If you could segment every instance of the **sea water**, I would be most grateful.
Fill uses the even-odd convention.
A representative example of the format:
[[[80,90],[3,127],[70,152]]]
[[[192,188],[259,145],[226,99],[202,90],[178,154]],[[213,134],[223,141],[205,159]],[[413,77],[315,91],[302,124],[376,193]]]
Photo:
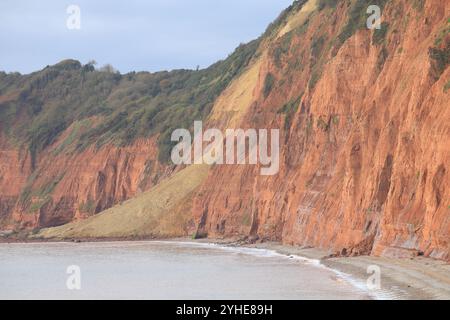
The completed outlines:
[[[370,299],[368,292],[328,269],[321,266],[318,261],[278,254],[269,250],[230,247],[211,244],[163,241],[140,242],[51,243],[0,244],[0,299],[199,299],[203,300],[226,299],[293,299]]]

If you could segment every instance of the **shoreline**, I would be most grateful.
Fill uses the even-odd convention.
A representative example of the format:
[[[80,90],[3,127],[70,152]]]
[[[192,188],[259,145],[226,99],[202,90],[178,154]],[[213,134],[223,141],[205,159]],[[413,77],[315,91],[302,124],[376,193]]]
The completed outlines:
[[[252,245],[248,247],[274,250],[282,254],[299,256],[319,260],[321,265],[336,271],[345,277],[349,276],[357,281],[353,284],[359,287],[363,286],[367,289],[367,280],[373,274],[368,272],[368,267],[375,266],[380,269],[381,290],[371,291],[382,299],[419,300],[431,300],[433,299],[450,300],[450,265],[444,261],[420,257],[407,259],[378,257],[370,256],[346,257],[330,257],[329,252],[314,248],[306,248],[292,247],[276,243],[264,243]],[[352,279],[347,279],[352,283]]]
[[[305,248],[287,245],[277,242],[267,242],[251,244],[240,241],[209,239],[202,239],[195,242],[212,243],[227,246],[271,250],[283,255],[300,257],[318,261],[320,265],[335,272],[338,277],[365,291],[378,299],[411,300],[450,300],[450,264],[445,261],[422,257],[410,258],[392,258],[369,256],[347,257],[331,257],[329,251],[309,247]],[[371,275],[367,269],[372,266],[380,267],[381,285],[380,290],[367,290],[367,280]]]
[[[196,244],[212,244],[225,247],[244,248],[249,248],[273,251],[283,256],[304,258],[317,261],[319,266],[324,267],[334,272],[337,278],[348,282],[359,289],[365,290],[376,299],[423,300],[439,299],[444,300],[450,300],[450,265],[444,261],[421,257],[407,259],[366,256],[352,257],[330,257],[329,251],[313,248],[304,248],[286,245],[276,242],[266,242],[253,244],[248,242],[230,239],[202,239],[196,240],[187,237],[177,238],[146,237],[138,238],[64,239],[14,238],[0,238],[0,244],[55,243],[88,243],[111,242],[140,242],[153,241],[180,242]],[[381,289],[372,291],[367,288],[366,281],[371,276],[368,272],[368,266],[375,266],[380,269]]]

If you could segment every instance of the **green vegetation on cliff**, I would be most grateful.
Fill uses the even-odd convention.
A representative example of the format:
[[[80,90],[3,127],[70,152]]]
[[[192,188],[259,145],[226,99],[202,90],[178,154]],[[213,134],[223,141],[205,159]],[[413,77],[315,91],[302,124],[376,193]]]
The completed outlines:
[[[367,20],[369,16],[367,12],[368,7],[372,5],[377,5],[382,11],[386,4],[387,4],[387,0],[353,0],[348,2],[350,2],[350,6],[348,14],[348,18],[347,22],[342,29],[336,40],[336,48],[340,48],[344,42],[354,35],[357,31],[361,29],[366,28]],[[321,7],[332,6],[333,1],[321,0]]]
[[[37,155],[55,142],[60,135],[73,124],[90,119],[95,119],[90,126],[76,126],[77,131],[66,139],[63,146],[59,146],[56,152],[60,152],[70,144],[76,143],[75,149],[80,151],[92,145],[100,147],[108,143],[124,146],[138,138],[159,134],[160,161],[168,161],[171,147],[170,136],[172,131],[177,128],[190,128],[194,120],[201,120],[208,116],[215,99],[228,85],[232,79],[242,72],[255,54],[259,44],[259,39],[246,44],[241,45],[227,59],[218,62],[206,69],[197,71],[189,70],[177,70],[169,72],[148,73],[144,72],[121,75],[108,69],[95,70],[91,64],[81,65],[78,61],[66,60],[37,72],[27,75],[0,73],[0,126],[13,143],[28,146],[34,163]]]

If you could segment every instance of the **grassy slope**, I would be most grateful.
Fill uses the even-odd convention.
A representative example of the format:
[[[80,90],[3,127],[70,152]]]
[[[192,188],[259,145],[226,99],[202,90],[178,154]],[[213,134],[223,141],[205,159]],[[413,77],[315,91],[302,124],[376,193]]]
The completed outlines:
[[[110,237],[114,238],[156,236],[184,236],[191,218],[190,203],[191,195],[207,176],[208,170],[207,166],[192,165],[182,170],[153,189],[138,196],[120,205],[107,210],[95,216],[83,221],[71,223],[60,227],[45,229],[33,237],[39,238],[106,238]]]
[[[122,205],[107,210],[87,220],[73,223],[55,228],[45,229],[34,236],[40,238],[55,238],[59,239],[70,238],[118,238],[156,236],[165,237],[185,236],[192,219],[191,209],[193,195],[195,191],[206,178],[208,170],[208,166],[190,166],[148,192],[126,202]],[[268,56],[267,51],[267,45],[262,45],[259,53],[241,74],[236,74],[228,87],[216,100],[209,116],[209,121],[219,126],[233,127],[238,124],[252,103],[254,90],[257,85],[261,67],[267,63]],[[268,40],[271,36],[276,36],[282,23],[284,15],[291,10],[287,9],[280,17],[266,32],[262,39]]]
[[[259,39],[241,45],[225,59],[218,62],[203,70],[178,70],[153,73],[143,72],[123,74],[96,69],[90,64],[83,65],[76,60],[66,60],[37,72],[27,75],[0,72],[0,137],[9,145],[22,151],[25,157],[28,151],[32,165],[32,171],[18,198],[18,205],[25,213],[35,213],[50,201],[56,185],[60,182],[46,172],[40,165],[52,157],[81,154],[94,145],[97,149],[113,146],[125,147],[134,143],[137,139],[155,137],[158,144],[158,159],[161,164],[170,163],[170,153],[174,144],[171,140],[171,133],[178,128],[192,129],[194,120],[204,120],[208,117],[216,99],[236,77],[245,71],[257,52],[260,40]],[[37,195],[46,200],[34,205],[32,198]],[[61,168],[58,177],[66,175],[65,168]],[[41,185],[54,187],[42,190]],[[0,225],[3,225],[3,217],[0,217]],[[11,210],[5,210],[8,217]],[[0,209],[0,216],[4,214]]]
[[[295,12],[294,16],[290,18],[286,24],[280,31],[277,36],[278,38],[299,27],[305,23],[305,22],[309,17],[317,8],[318,4],[318,0],[308,0],[301,8],[301,9],[296,12]]]
[[[172,237],[188,235],[187,227],[191,224],[192,214],[191,210],[193,195],[195,191],[206,178],[209,167],[193,165],[184,169],[151,190],[131,199],[123,204],[107,210],[87,220],[68,224],[63,226],[43,230],[34,237],[41,238],[55,238],[59,239],[72,238],[117,238],[140,237]],[[232,83],[221,95],[216,101],[209,118],[211,122],[218,121],[227,126],[237,125],[251,104],[253,91],[256,84],[263,57],[268,56],[264,54],[259,57],[238,77]]]

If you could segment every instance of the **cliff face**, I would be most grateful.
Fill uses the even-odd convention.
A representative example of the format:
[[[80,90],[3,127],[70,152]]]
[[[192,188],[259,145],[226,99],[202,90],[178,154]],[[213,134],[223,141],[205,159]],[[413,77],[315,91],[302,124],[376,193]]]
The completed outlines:
[[[342,32],[352,15],[352,8],[344,0],[335,8],[328,7],[310,12],[304,8],[314,6],[315,1],[309,1],[303,8],[291,14],[266,45],[267,57],[263,58],[259,72],[259,84],[254,89],[252,98],[237,128],[282,128],[282,157],[280,173],[272,177],[260,177],[258,167],[215,166],[196,199],[193,212],[199,224],[199,232],[215,237],[248,236],[253,239],[280,240],[286,243],[325,248],[344,255],[367,254],[405,256],[421,254],[442,259],[450,259],[450,214],[449,199],[450,127],[449,92],[445,88],[450,78],[449,63],[449,3],[445,1],[426,1],[419,7],[411,1],[390,1],[384,6],[382,30],[377,32],[358,27],[342,44]],[[446,64],[438,68],[430,52],[439,49],[446,53]],[[269,76],[275,80],[269,94],[264,91],[264,82]]]
[[[449,177],[450,149],[449,103],[450,7],[448,1],[365,0],[343,1],[310,0],[296,2],[277,19],[260,39],[239,49],[233,55],[200,74],[148,75],[118,80],[106,95],[105,102],[119,116],[109,119],[101,112],[74,120],[42,148],[19,148],[11,137],[11,129],[5,130],[0,140],[0,225],[11,227],[49,227],[85,218],[152,188],[166,178],[183,169],[168,165],[161,156],[171,149],[163,141],[172,128],[189,127],[194,120],[206,120],[205,127],[226,128],[280,129],[281,140],[280,172],[273,176],[261,176],[259,166],[211,166],[207,177],[190,186],[171,207],[184,208],[190,212],[194,222],[182,213],[186,226],[176,226],[181,235],[196,233],[216,237],[247,237],[251,240],[277,240],[289,244],[320,247],[342,255],[372,254],[377,255],[408,256],[421,254],[441,259],[450,260],[450,181]],[[382,8],[382,29],[370,30],[366,29],[367,7],[374,3]],[[99,229],[110,216],[117,218],[131,203],[99,218],[93,217],[86,223]],[[78,234],[96,236],[96,228],[85,230],[85,223],[62,229],[73,238]],[[17,101],[17,90],[1,89],[0,107],[7,108],[11,101]],[[121,96],[130,96],[123,87],[138,88],[132,103],[125,108]],[[28,114],[18,107],[13,117],[19,124]],[[87,137],[95,143],[80,149],[75,142]],[[219,86],[191,94],[194,89],[218,82]],[[192,179],[192,174],[181,173],[173,180]],[[149,231],[129,225],[127,230],[139,230],[140,234],[149,235]],[[171,119],[164,127],[156,125],[164,119]],[[181,100],[186,110],[174,109]],[[125,144],[112,143],[119,138],[127,140]],[[142,195],[140,203],[153,202]],[[136,127],[145,134],[132,134]],[[115,228],[115,234],[127,235]],[[108,234],[107,230],[101,230],[98,235]],[[59,235],[57,229],[47,234]]]
[[[0,229],[26,230],[57,226],[89,217],[151,189],[172,174],[177,169],[168,160],[172,146],[170,139],[172,131],[177,128],[189,127],[194,120],[200,120],[208,116],[214,100],[237,74],[245,67],[257,47],[257,40],[236,49],[228,58],[200,71],[178,70],[170,72],[149,73],[143,72],[123,75],[106,70],[97,70],[90,64],[82,66],[78,61],[66,60],[29,75],[0,73]]]
[[[1,143],[0,144],[0,214],[0,225],[8,227],[11,220],[11,215],[17,202],[18,197],[20,194],[23,186],[24,186],[31,171],[30,162],[27,158],[27,154],[22,154],[18,149],[6,144],[2,138],[0,138]]]
[[[171,169],[159,164],[157,160],[157,150],[154,139],[141,139],[129,146],[121,148],[111,146],[97,151],[92,148],[82,153],[71,155],[54,155],[53,150],[39,160],[34,171],[31,168],[31,162],[29,153],[20,154],[18,150],[2,150],[0,160],[3,165],[1,171],[1,185],[2,221],[6,228],[24,229],[31,229],[46,226],[55,226],[91,216],[154,186],[157,182],[170,174]]]

